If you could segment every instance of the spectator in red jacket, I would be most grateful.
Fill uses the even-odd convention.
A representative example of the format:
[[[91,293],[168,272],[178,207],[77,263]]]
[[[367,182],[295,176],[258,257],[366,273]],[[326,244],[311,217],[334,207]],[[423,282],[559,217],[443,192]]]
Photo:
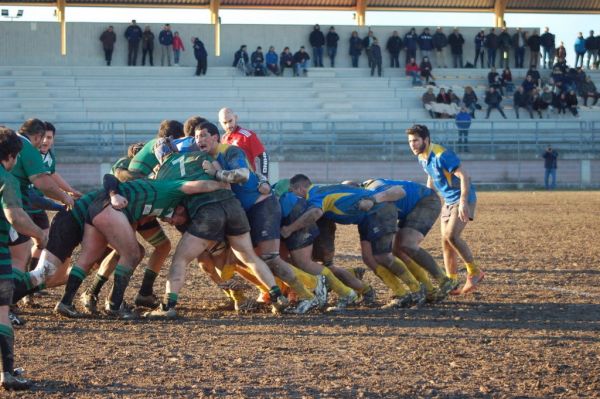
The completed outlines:
[[[174,32],[173,43],[174,62],[175,66],[179,66],[180,52],[185,50],[183,43],[180,37],[178,31]]]
[[[412,78],[412,82],[413,86],[418,85],[422,85],[422,82],[420,76],[420,68],[418,64],[416,64],[415,58],[410,58],[409,62],[407,63],[405,68],[406,74],[407,76],[411,76]]]

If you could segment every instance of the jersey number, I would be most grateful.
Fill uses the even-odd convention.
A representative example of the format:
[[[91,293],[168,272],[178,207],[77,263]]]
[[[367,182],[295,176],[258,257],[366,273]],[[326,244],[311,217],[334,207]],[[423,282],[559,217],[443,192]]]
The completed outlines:
[[[176,160],[172,161],[173,166],[174,165],[178,163],[179,165],[181,177],[185,177],[186,171],[185,173],[184,157],[181,157]]]

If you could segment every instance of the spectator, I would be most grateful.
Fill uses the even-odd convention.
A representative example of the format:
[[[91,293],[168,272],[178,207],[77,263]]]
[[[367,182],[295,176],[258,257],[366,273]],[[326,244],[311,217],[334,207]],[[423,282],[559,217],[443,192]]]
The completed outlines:
[[[451,104],[451,99],[450,97],[444,88],[440,88],[439,92],[436,98],[436,103],[447,104]]]
[[[547,148],[542,156],[544,159],[545,174],[544,178],[545,188],[548,190],[556,188],[556,179],[557,161],[558,155],[557,151],[553,150],[549,144]],[[549,180],[551,177],[551,182],[549,185]]]
[[[309,36],[309,41],[311,46],[313,50],[313,63],[314,67],[323,67],[323,47],[325,44],[325,35],[321,32],[319,24],[315,24],[313,30]]]
[[[556,93],[555,92],[555,96],[553,98],[553,106],[556,110],[559,115],[562,114],[566,114],[567,103],[566,98],[566,92],[562,91],[564,92]]]
[[[499,46],[498,37],[495,33],[495,29],[491,28],[489,34],[485,36],[485,40],[484,45],[487,52],[488,68],[494,66],[495,68],[495,63],[497,50]]]
[[[466,106],[462,106],[460,110],[456,115],[455,120],[455,124],[457,128],[459,134],[459,138],[458,143],[459,143],[458,150],[460,152],[469,152],[468,143],[468,133],[471,125],[472,119],[471,114],[467,110]]]
[[[433,92],[433,88],[429,87],[426,92],[422,95],[422,103],[424,107],[428,110],[429,115],[433,118],[437,117],[436,116],[433,111],[432,106],[437,102],[435,94]]]
[[[539,89],[534,89],[532,93],[532,109],[538,114],[540,119],[542,119],[542,111],[546,111],[548,108],[549,104],[545,103],[541,96],[539,92]]]
[[[362,52],[362,40],[358,36],[358,31],[353,31],[349,40],[350,44],[349,45],[349,54],[351,57],[352,67],[357,68],[358,66],[359,58]]]
[[[435,81],[435,77],[432,74],[432,66],[427,56],[425,56],[419,66],[421,77],[425,79],[425,84],[430,84],[430,81]]]
[[[553,91],[557,94],[561,94],[565,89],[566,85],[564,84],[565,82],[565,76],[561,70],[559,69],[561,68],[556,67],[553,71],[551,76],[550,81],[553,85]]]
[[[112,59],[112,54],[114,49],[114,45],[116,41],[116,34],[114,33],[113,26],[109,26],[101,35],[99,39],[102,43],[105,56],[106,65],[110,67]]]
[[[367,56],[369,69],[370,68],[372,67],[372,62],[371,47],[375,39],[373,31],[370,28],[367,35],[364,39],[363,37],[362,46],[365,50]]]
[[[551,68],[553,64],[555,55],[555,35],[550,32],[548,27],[545,27],[544,32],[540,38],[540,42],[543,49],[543,69]]]
[[[540,107],[547,110],[546,114],[549,119],[550,116],[550,112],[554,109],[554,105],[556,101],[555,98],[556,97],[554,93],[550,90],[550,87],[546,85],[540,95],[541,100],[542,100],[545,105],[545,108],[544,106]]]
[[[506,87],[506,91],[508,95],[514,92],[514,85],[512,77],[512,73],[509,67],[505,67],[503,71],[501,77],[502,84],[505,89]]]
[[[390,36],[387,42],[386,47],[387,51],[390,53],[391,63],[391,68],[399,68],[400,66],[399,59],[399,55],[401,51],[404,46],[403,42],[399,35],[397,31],[393,31],[392,36]]]
[[[475,119],[475,110],[481,110],[482,106],[478,104],[478,100],[477,96],[475,92],[471,86],[466,86],[464,90],[463,100],[462,98],[463,103],[467,108],[470,112],[472,118]]]
[[[515,68],[523,68],[524,66],[525,49],[527,44],[527,33],[521,31],[521,28],[517,28],[516,33],[512,37],[512,46],[514,50],[515,62]]]
[[[194,55],[197,61],[196,74],[195,72],[195,76],[206,75],[207,69],[207,52],[203,43],[200,39],[196,37],[192,37],[191,40],[193,44]]]
[[[450,46],[453,62],[453,68],[463,68],[463,51],[464,39],[461,33],[460,34],[458,28],[454,28],[453,33],[448,36],[448,42]]]
[[[172,35],[170,24],[164,24],[163,28],[159,34],[159,42],[161,46],[161,66],[164,66],[164,62],[166,57],[168,66],[171,66],[171,57],[170,55],[172,50],[173,40],[173,33]]]
[[[434,50],[435,50],[436,67],[439,68],[443,67],[447,68],[445,61],[444,49],[448,44],[448,38],[443,32],[442,28],[438,27],[432,38]]]
[[[584,67],[583,66],[584,62],[584,57],[586,53],[587,49],[586,48],[586,40],[583,36],[582,32],[579,32],[574,44],[574,48],[576,55],[575,64],[575,68],[577,68],[579,63],[579,61],[581,61],[580,66]]]
[[[306,76],[308,71],[308,60],[310,60],[310,56],[306,52],[304,46],[301,46],[298,52],[294,54],[293,58],[295,70],[295,75],[300,77],[300,72],[302,72],[303,76]]]
[[[405,64],[408,64],[411,58],[414,58],[416,61],[416,54],[418,38],[415,28],[411,28],[409,32],[404,36],[404,44],[406,51]]]
[[[542,82],[540,74],[535,65],[531,65],[531,66],[527,72],[526,71],[526,76],[529,75],[531,75],[533,80],[539,88],[540,87],[542,86]]]
[[[492,109],[497,109],[505,120],[506,116],[501,105],[502,100],[502,96],[496,91],[494,87],[490,87],[487,92],[485,98],[485,102],[488,106],[486,113],[486,119],[489,119],[490,113]]]
[[[339,35],[336,32],[334,26],[331,26],[326,36],[326,44],[328,56],[330,59],[330,64],[332,68],[335,67],[335,59],[337,52],[337,48],[339,39]]]
[[[515,92],[513,98],[513,105],[515,113],[517,119],[519,119],[519,108],[525,108],[529,113],[531,118],[533,119],[533,105],[532,98],[529,94],[525,92],[523,86],[519,86]]]
[[[481,31],[476,35],[474,39],[475,47],[475,52],[474,67],[477,67],[477,62],[480,57],[481,68],[484,68],[485,41],[486,39],[485,33],[483,29],[482,28]]]
[[[578,117],[578,101],[577,96],[575,90],[570,89],[566,94],[566,108],[574,115],[572,116]]]
[[[275,76],[279,75],[278,58],[279,58],[275,50],[274,46],[270,46],[268,51],[265,57],[266,66],[269,72]]]
[[[127,28],[124,35],[128,42],[128,66],[135,66],[136,64],[140,41],[142,36],[142,32],[141,28],[137,25],[136,20],[132,20],[131,24]]]
[[[579,92],[584,101],[584,106],[588,106],[587,105],[588,98],[592,98],[593,102],[592,106],[596,105],[600,96],[596,87],[590,76],[586,76],[584,81],[579,88]]]
[[[371,66],[371,76],[374,76],[375,69],[377,68],[377,72],[379,77],[381,77],[382,69],[382,56],[381,47],[380,47],[377,39],[375,38],[371,46],[371,57],[372,61]]]
[[[249,75],[249,57],[247,51],[247,46],[245,45],[241,45],[239,50],[235,52],[234,56],[233,67],[237,68],[243,72],[246,76]]]
[[[498,36],[498,45],[500,53],[501,61],[500,60],[501,67],[509,67],[509,59],[510,49],[512,45],[512,39],[505,27],[501,27],[501,32]]]
[[[422,59],[429,58],[433,49],[433,39],[430,33],[429,28],[425,28],[421,34],[418,38],[418,43]]]
[[[594,35],[594,30],[590,30],[590,35],[586,38],[585,45],[587,53],[587,64],[586,66],[588,70],[595,67],[598,62],[599,57],[600,43],[600,37]],[[592,62],[590,67],[590,61]]]
[[[541,38],[535,30],[527,39],[527,45],[530,50],[530,58],[529,65],[532,67],[537,67],[539,63],[540,55],[541,42]]]
[[[498,73],[495,67],[491,67],[490,71],[487,76],[488,82],[489,87],[493,87],[495,90],[499,91],[501,95],[504,95],[503,88],[502,79]]]
[[[146,25],[142,37],[142,65],[145,65],[146,55],[150,56],[149,57],[149,62],[150,66],[153,66],[153,56],[154,42],[155,36],[151,30],[150,26]]]
[[[450,89],[447,91],[447,95],[449,96],[451,105],[452,104],[454,104],[460,107],[460,104],[461,102],[457,95],[454,93],[452,89]]]
[[[556,52],[557,64],[564,63],[566,63],[567,52],[563,42],[561,41],[559,46],[556,50]]]
[[[175,66],[179,66],[180,52],[185,50],[183,43],[180,37],[178,31],[174,32],[174,33],[172,45],[173,47],[174,61]]]
[[[567,63],[565,58],[557,58],[557,61],[552,68],[553,70],[557,68],[560,69],[563,74],[566,74],[568,69]],[[563,45],[562,48],[558,48],[556,53],[558,54],[558,50],[560,49],[562,53],[566,56],[566,50]]]
[[[414,86],[418,85],[422,85],[422,81],[420,77],[420,70],[419,65],[417,65],[414,57],[407,62],[405,69],[406,75],[412,77],[412,85]]]
[[[264,54],[263,54],[261,46],[258,46],[255,52],[251,53],[251,59],[252,71],[254,76],[266,76],[267,72],[265,64]]]
[[[536,82],[533,79],[531,75],[527,75],[521,86],[526,94],[531,94],[531,93],[537,86]]]
[[[290,51],[289,47],[285,47],[283,51],[280,56],[280,67],[281,73],[280,77],[284,75],[285,68],[288,68],[292,69],[292,73],[294,76],[293,57],[293,56]]]
[[[587,77],[586,73],[584,72],[583,67],[579,67],[576,71],[574,79],[575,83],[575,87],[578,91],[579,90],[581,86],[585,81]]]

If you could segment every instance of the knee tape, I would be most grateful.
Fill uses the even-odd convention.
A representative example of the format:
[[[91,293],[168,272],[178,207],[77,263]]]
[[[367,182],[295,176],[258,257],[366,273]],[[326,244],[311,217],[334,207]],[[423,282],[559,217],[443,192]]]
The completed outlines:
[[[279,257],[279,252],[270,252],[272,253],[268,253],[261,255],[261,259],[269,266],[272,266],[276,262]]]

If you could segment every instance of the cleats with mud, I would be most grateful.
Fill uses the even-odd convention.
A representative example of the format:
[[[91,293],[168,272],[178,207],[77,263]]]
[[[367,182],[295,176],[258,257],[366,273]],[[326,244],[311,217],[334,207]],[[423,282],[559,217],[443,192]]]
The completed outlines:
[[[95,314],[98,313],[97,302],[98,304],[98,298],[96,295],[86,291],[81,294],[80,300],[81,304],[87,312],[91,314]]]
[[[78,318],[82,316],[76,309],[73,305],[68,305],[61,302],[58,302],[54,308],[54,312],[62,316],[70,318]]]
[[[339,298],[335,306],[327,308],[327,312],[341,312],[345,311],[348,307],[356,303],[358,299],[358,297],[357,293],[353,290],[347,296]]]
[[[31,386],[31,381],[22,377],[13,375],[5,371],[2,375],[2,380],[1,385],[4,390],[11,391],[28,390]]]
[[[167,309],[165,305],[161,303],[157,308],[151,311],[144,313],[144,317],[150,319],[162,319],[171,320],[177,318],[177,313],[175,308],[169,308]]]
[[[134,298],[134,302],[135,306],[140,307],[148,308],[151,309],[155,309],[159,307],[160,303],[159,299],[154,294],[146,295],[142,295],[138,293],[137,293]]]

